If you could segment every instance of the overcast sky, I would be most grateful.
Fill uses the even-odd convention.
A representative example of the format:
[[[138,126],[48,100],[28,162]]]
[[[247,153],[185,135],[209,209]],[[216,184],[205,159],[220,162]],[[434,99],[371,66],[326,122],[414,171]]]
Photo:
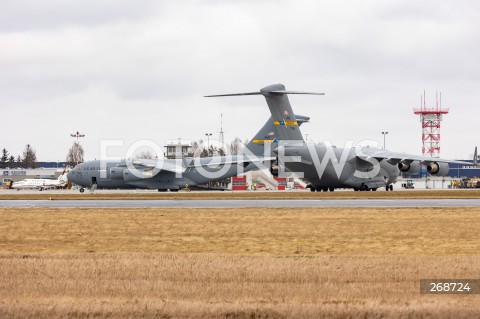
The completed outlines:
[[[222,114],[226,141],[250,139],[271,115],[262,96],[206,98],[202,95],[256,91],[272,83],[284,83],[289,90],[325,92],[326,96],[289,96],[294,112],[311,117],[311,122],[301,127],[308,139],[318,142],[327,140],[340,147],[348,141],[378,140],[383,145],[382,131],[388,131],[386,145],[389,150],[421,154],[421,128],[419,118],[413,114],[413,108],[418,107],[423,90],[427,91],[427,104],[435,105],[435,91],[442,91],[443,106],[451,107],[442,124],[442,158],[467,158],[478,143],[480,116],[480,1],[421,1],[417,0],[365,1],[165,1],[89,0],[75,1],[53,0],[2,0],[0,4],[0,146],[16,156],[21,154],[27,143],[32,145],[40,161],[63,161],[73,141],[69,134],[78,131],[86,135],[82,140],[87,160],[99,158],[101,140],[123,139],[126,148],[139,140],[147,139],[162,145],[168,140],[179,138],[199,140],[209,131],[217,138]]]

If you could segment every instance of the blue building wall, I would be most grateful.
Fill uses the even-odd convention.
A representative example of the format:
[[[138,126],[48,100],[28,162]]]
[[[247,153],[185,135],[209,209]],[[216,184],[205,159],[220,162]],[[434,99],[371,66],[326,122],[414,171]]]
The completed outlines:
[[[68,162],[36,162],[38,168],[64,168],[67,163]]]
[[[472,165],[454,164],[449,164],[449,171],[446,176],[454,178],[471,178],[480,177],[480,168]],[[424,177],[428,174],[426,168],[422,167],[418,173],[419,174],[403,174],[403,178],[420,178]],[[471,163],[474,161],[472,160],[459,160],[461,161]]]
[[[448,176],[456,178],[469,178],[480,177],[480,168],[473,166],[473,164],[471,165],[453,164],[449,164],[449,172],[447,176]],[[474,161],[470,160],[462,160],[462,161],[471,163]]]

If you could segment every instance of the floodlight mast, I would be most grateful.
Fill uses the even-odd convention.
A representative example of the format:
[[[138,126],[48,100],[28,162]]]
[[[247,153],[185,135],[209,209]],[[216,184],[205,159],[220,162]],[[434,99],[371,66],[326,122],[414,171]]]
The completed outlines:
[[[70,134],[71,137],[75,137],[76,139],[77,144],[79,142],[79,138],[81,137],[85,137],[85,134],[80,134],[78,130],[76,133]]]

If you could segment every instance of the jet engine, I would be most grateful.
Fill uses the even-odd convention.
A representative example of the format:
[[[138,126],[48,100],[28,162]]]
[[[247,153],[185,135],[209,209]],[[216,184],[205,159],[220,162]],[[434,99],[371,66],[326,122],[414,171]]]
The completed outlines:
[[[448,173],[449,169],[449,167],[448,163],[442,163],[432,162],[427,165],[427,171],[432,175],[444,176]]]
[[[402,162],[398,163],[398,168],[399,168],[401,172],[405,173],[414,174],[418,173],[420,169],[420,162],[416,161],[410,162],[412,163]]]

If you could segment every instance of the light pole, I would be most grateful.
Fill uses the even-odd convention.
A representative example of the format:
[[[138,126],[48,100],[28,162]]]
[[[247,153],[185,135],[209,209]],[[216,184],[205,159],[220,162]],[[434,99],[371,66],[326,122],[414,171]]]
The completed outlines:
[[[207,137],[207,152],[208,156],[210,156],[209,141],[210,136],[212,136],[212,133],[205,133],[205,134]]]
[[[77,132],[69,135],[72,137],[76,137],[76,141],[78,144],[79,140],[77,140],[81,137],[85,137],[85,135],[84,134],[80,134],[77,130]]]
[[[382,131],[381,134],[382,132],[384,142],[383,145],[383,149],[387,148],[385,146],[385,138],[388,133],[388,131]]]

